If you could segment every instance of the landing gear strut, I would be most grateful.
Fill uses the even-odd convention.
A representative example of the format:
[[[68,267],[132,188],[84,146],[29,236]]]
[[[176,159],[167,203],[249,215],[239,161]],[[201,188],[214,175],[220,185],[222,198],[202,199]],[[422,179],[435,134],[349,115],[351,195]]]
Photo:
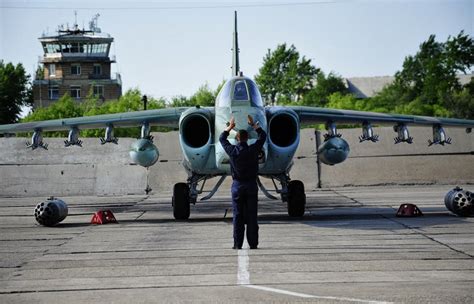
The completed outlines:
[[[290,180],[289,174],[282,174],[278,175],[266,176],[267,178],[271,178],[276,192],[280,194],[282,202],[287,202],[288,214],[291,217],[302,217],[305,212],[306,198],[304,186],[303,182],[296,180]],[[265,188],[258,178],[257,182],[259,187],[265,196],[271,199],[278,199],[270,194]],[[275,182],[275,180],[279,181],[281,185],[281,189],[280,190]]]
[[[174,185],[173,192],[172,202],[174,218],[178,220],[187,220],[190,215],[190,204],[195,204],[197,201],[198,195],[204,193],[203,189],[206,181],[215,176],[207,175],[202,175],[194,173],[191,173],[187,180],[187,183],[178,183]],[[211,191],[205,196],[201,198],[202,201],[212,198],[224,181],[227,175],[222,175],[219,180]],[[198,187],[199,183],[201,183],[200,189]]]

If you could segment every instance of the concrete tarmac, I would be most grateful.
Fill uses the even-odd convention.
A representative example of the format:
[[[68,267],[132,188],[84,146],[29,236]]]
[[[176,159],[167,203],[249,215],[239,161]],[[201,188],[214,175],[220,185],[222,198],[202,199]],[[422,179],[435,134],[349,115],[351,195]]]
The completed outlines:
[[[33,209],[43,198],[0,198],[0,303],[260,303],[310,302],[315,303],[474,303],[474,218],[462,218],[449,213],[443,205],[444,194],[454,185],[406,186],[335,188],[308,192],[306,216],[301,219],[288,218],[285,204],[260,197],[259,205],[260,239],[259,250],[233,250],[231,213],[229,196],[223,195],[192,207],[191,220],[178,222],[172,219],[170,193],[146,196],[80,197],[61,197],[69,206],[69,216],[57,227],[49,228],[38,226],[34,220]],[[120,223],[97,226],[89,224],[92,214],[99,209],[111,209]],[[416,203],[425,214],[422,218],[396,218],[395,213],[401,203]]]

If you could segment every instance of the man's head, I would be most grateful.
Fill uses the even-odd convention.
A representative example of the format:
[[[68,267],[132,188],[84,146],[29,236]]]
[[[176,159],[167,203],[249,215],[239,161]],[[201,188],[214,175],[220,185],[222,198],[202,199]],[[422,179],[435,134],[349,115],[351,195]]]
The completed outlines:
[[[248,132],[246,130],[242,129],[238,131],[236,135],[236,140],[239,142],[247,142],[248,140]]]

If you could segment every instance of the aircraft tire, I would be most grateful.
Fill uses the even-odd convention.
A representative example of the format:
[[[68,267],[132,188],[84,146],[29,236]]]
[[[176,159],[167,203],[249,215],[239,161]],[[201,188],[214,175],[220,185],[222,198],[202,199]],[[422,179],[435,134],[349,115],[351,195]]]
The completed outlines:
[[[294,180],[289,182],[288,187],[288,200],[287,204],[288,208],[288,215],[291,217],[301,217],[305,214],[306,197],[303,182],[298,180]]]
[[[173,195],[172,199],[173,213],[175,220],[186,220],[189,218],[190,214],[189,190],[189,186],[185,183],[176,183],[173,188]]]

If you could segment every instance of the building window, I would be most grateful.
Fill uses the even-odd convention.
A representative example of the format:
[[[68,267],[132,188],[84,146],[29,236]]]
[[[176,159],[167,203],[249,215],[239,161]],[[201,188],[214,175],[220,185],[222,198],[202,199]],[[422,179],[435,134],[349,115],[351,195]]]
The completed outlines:
[[[79,99],[81,98],[81,87],[79,86],[71,86],[70,89],[70,94],[72,98]]]
[[[50,64],[49,67],[49,76],[53,76],[53,78],[56,74],[56,71],[55,64]]]
[[[76,43],[72,43],[71,46],[70,52],[73,53],[78,53],[79,51],[78,44]]]
[[[104,86],[100,85],[94,85],[93,88],[93,94],[94,96],[102,98],[104,94]]]
[[[57,86],[49,86],[48,91],[48,96],[50,100],[55,100],[59,99],[59,87]]]
[[[70,53],[71,51],[72,45],[70,44],[61,44],[61,52],[64,53]]]
[[[93,74],[97,76],[98,75],[102,75],[102,71],[101,66],[100,64],[94,64],[93,69]]]
[[[56,53],[60,53],[61,51],[60,45],[58,44],[52,43],[48,43],[44,45],[44,49],[45,53],[49,54]]]
[[[80,75],[81,73],[81,68],[79,64],[72,64],[71,67],[71,75]]]
[[[100,54],[107,53],[108,45],[109,44],[92,44],[92,46],[91,53],[96,54]]]

